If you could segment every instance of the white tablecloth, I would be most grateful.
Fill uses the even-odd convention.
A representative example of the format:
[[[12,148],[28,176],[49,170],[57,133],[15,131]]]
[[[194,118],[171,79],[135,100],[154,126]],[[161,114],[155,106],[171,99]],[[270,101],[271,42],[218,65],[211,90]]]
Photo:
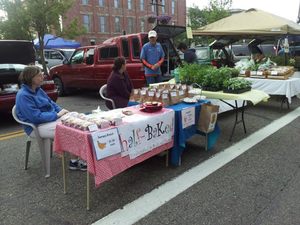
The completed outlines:
[[[244,78],[252,82],[252,88],[255,89],[263,91],[268,94],[271,95],[282,95],[287,97],[289,103],[293,102],[292,101],[292,97],[297,95],[300,94],[300,78],[290,77],[289,79],[285,80],[266,79],[252,78]]]

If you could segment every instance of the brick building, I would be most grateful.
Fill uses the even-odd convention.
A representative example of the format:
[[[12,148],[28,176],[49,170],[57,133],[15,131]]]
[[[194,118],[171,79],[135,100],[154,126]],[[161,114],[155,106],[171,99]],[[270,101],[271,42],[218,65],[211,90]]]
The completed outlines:
[[[75,39],[83,45],[88,45],[94,40],[96,44],[101,43],[108,38],[126,33],[127,34],[141,32],[146,32],[156,25],[148,22],[148,17],[152,15],[160,15],[158,16],[166,15],[171,17],[169,24],[185,26],[186,22],[186,0],[76,0],[75,4],[71,8],[66,15],[67,18],[63,20],[63,26],[66,26],[69,22],[75,18],[87,29],[87,33]]]

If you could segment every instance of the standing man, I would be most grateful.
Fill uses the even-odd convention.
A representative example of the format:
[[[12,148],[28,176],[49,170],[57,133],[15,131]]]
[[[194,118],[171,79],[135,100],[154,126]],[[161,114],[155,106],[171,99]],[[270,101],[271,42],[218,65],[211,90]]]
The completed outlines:
[[[164,61],[164,52],[162,47],[160,43],[157,42],[157,35],[156,31],[152,30],[148,32],[148,36],[149,42],[146,43],[142,48],[141,55],[140,53],[140,58],[145,68],[145,74],[146,80],[148,85],[153,83],[157,83],[161,81],[161,71],[160,67],[161,65]]]
[[[177,47],[177,49],[184,53],[184,61],[188,63],[197,63],[197,57],[195,53],[195,50],[193,49],[188,49],[186,44],[181,42]]]

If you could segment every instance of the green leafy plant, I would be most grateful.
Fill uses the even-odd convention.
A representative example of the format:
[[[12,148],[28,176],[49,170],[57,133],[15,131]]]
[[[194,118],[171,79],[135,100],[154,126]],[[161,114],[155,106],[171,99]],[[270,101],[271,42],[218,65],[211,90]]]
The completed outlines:
[[[231,70],[231,77],[233,78],[234,77],[238,77],[240,73],[240,71],[238,69],[234,68],[230,68]]]
[[[233,91],[236,90],[247,89],[251,88],[251,82],[242,78],[231,78],[229,79],[224,81],[223,85],[225,90],[229,90]]]
[[[183,65],[179,67],[178,72],[179,70],[179,76],[181,83],[191,84],[194,83],[201,85],[201,84],[203,80],[204,76],[211,67],[213,66],[195,64],[191,64],[183,63]]]
[[[224,81],[230,79],[231,77],[235,77],[239,75],[239,70],[232,68],[226,67],[222,67],[218,69],[210,65],[191,64],[187,64],[185,63],[181,66],[180,66],[178,70],[181,83],[191,84],[196,83],[201,86],[205,88],[203,89],[217,91],[223,89],[223,85]]]
[[[254,63],[256,64],[251,65],[250,70],[253,71],[257,71],[260,65],[259,63]]]
[[[204,77],[203,81],[201,85],[205,90],[209,90],[214,91],[222,90],[224,81],[229,79],[231,77],[230,73],[223,71],[219,71],[221,70],[213,67],[212,68],[208,70],[206,75]]]
[[[300,63],[296,62],[300,60],[297,60],[297,56],[295,57],[287,56],[287,58],[284,57],[286,56],[272,56],[269,58],[279,66],[293,66],[298,67],[297,63],[298,64]]]

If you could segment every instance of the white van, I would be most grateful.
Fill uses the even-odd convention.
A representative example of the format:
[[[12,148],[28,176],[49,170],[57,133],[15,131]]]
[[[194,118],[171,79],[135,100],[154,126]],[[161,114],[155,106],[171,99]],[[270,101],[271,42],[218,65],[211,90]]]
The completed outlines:
[[[72,55],[75,50],[76,49],[44,49],[44,53],[45,61],[47,62],[47,66],[49,69],[53,67],[54,66],[63,64],[63,62],[66,58],[68,60]]]

